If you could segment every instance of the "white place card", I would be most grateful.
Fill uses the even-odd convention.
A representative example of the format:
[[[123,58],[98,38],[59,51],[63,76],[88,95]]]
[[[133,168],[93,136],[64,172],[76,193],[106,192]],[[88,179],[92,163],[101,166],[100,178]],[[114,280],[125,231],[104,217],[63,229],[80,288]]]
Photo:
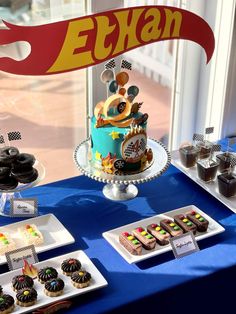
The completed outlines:
[[[188,255],[194,252],[199,251],[199,248],[194,236],[192,232],[189,232],[182,235],[171,238],[170,241],[175,258],[180,258],[184,256]]]
[[[10,251],[10,252],[5,253],[9,269],[12,270],[18,269],[23,267],[24,265],[24,261],[27,260],[28,264],[33,264],[38,263],[38,258],[37,254],[35,250],[35,246],[33,245],[29,245],[31,246],[26,246],[22,248]]]
[[[36,198],[31,198],[27,199],[25,198],[21,198],[17,199],[11,198],[11,204],[10,213],[11,217],[34,217],[38,215],[38,203]]]

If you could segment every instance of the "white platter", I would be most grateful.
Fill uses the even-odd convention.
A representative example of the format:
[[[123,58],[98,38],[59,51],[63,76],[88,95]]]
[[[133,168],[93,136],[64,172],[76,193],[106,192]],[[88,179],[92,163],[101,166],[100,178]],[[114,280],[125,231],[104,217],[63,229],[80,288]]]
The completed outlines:
[[[38,294],[37,304],[29,307],[21,307],[15,304],[15,309],[13,313],[17,314],[30,312],[38,308],[43,307],[55,302],[60,301],[74,297],[81,294],[87,293],[93,290],[105,287],[108,283],[89,258],[83,251],[76,251],[71,253],[63,255],[34,264],[38,269],[49,266],[57,269],[60,278],[64,281],[65,285],[64,291],[62,295],[57,297],[50,297],[45,295],[43,291],[44,289],[44,285],[39,283],[37,279],[34,280],[34,287]],[[70,277],[63,275],[60,266],[63,261],[69,258],[74,258],[79,259],[82,265],[82,268],[87,270],[91,274],[92,278],[89,286],[85,288],[78,289],[73,286],[71,282]],[[15,297],[15,293],[12,289],[11,285],[11,281],[14,276],[21,274],[21,270],[14,270],[0,275],[0,283],[3,287],[3,291],[5,294],[9,294]]]
[[[146,228],[146,226],[152,223],[156,223],[159,224],[160,220],[165,219],[173,218],[176,214],[183,214],[190,210],[195,210],[206,218],[209,222],[209,226],[206,232],[203,233],[197,232],[195,236],[196,240],[201,240],[215,235],[224,231],[225,229],[218,223],[194,205],[188,206],[177,209],[161,214],[152,217],[137,221],[133,223],[126,225],[120,227],[103,233],[103,236],[113,247],[129,264],[136,263],[158,255],[162,254],[166,252],[171,251],[171,247],[169,244],[164,246],[157,245],[153,250],[146,250],[142,247],[142,254],[138,256],[133,255],[126,250],[119,242],[119,235],[123,232],[130,232],[137,227],[141,227]]]
[[[37,217],[0,227],[0,234],[5,232],[9,233],[16,244],[16,248],[20,248],[25,246],[18,234],[17,229],[22,226],[29,224],[35,224],[41,232],[44,238],[44,244],[35,247],[37,253],[39,253],[70,244],[75,242],[74,238],[56,217],[52,214],[49,214]],[[5,255],[0,255],[0,265],[6,263],[6,259]]]
[[[228,198],[219,193],[217,179],[211,182],[205,182],[198,178],[197,170],[196,166],[189,168],[185,168],[182,164],[179,158],[179,152],[174,150],[171,154],[172,159],[171,162],[173,165],[190,178],[204,189],[209,193],[216,198],[226,206],[232,211],[236,214],[236,196],[235,196]]]

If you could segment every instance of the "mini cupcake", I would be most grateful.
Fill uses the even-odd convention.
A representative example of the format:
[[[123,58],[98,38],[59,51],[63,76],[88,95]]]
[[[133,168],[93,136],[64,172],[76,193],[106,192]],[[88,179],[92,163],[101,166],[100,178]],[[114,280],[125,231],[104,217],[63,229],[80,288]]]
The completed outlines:
[[[31,306],[35,304],[37,300],[37,291],[33,288],[24,288],[26,289],[19,290],[16,295],[16,303],[21,306],[23,307],[27,307]]]
[[[26,288],[32,288],[34,284],[34,282],[32,278],[27,275],[17,275],[19,276],[15,276],[12,280],[12,286],[14,291],[17,291]]]
[[[71,259],[68,259],[62,262],[61,267],[61,268],[63,272],[66,276],[71,276],[73,272],[78,271],[80,270],[81,266],[81,264],[79,260],[73,258],[69,258]]]
[[[91,274],[88,272],[84,270],[74,272],[71,276],[72,284],[77,288],[83,288],[89,286],[91,278]]]
[[[38,272],[38,278],[39,282],[43,284],[48,281],[50,280],[58,277],[58,273],[56,269],[52,267],[47,267],[40,269]]]
[[[54,278],[56,279],[52,279],[46,282],[44,288],[45,288],[44,291],[47,296],[53,297],[60,296],[63,292],[64,287],[65,285],[63,280],[59,278]]]
[[[5,294],[4,294],[0,296],[0,313],[3,314],[11,313],[13,311],[14,307],[14,298],[12,296]]]

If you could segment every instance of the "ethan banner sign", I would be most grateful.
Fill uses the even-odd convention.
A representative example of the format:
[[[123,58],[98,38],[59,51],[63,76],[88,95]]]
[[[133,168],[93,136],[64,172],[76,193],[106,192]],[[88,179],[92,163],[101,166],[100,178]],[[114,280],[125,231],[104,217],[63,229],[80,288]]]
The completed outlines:
[[[122,54],[127,51],[152,43],[165,40],[183,39],[190,40],[199,44],[205,50],[207,63],[209,62],[214,51],[215,42],[213,33],[210,27],[205,20],[195,14],[185,10],[174,7],[166,6],[142,6],[140,7],[132,7],[124,9],[119,9],[73,19],[43,25],[33,26],[22,26],[14,25],[4,21],[6,28],[0,30],[0,45],[9,44],[15,42],[28,42],[31,47],[31,51],[27,57],[21,61],[17,61],[8,57],[4,57],[0,58],[0,70],[14,74],[27,75],[46,75],[67,72],[95,65]]]

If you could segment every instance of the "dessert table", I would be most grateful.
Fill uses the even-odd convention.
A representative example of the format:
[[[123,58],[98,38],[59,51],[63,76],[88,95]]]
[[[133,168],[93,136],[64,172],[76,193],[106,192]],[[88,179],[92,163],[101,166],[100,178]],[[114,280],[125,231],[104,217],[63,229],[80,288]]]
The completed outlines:
[[[70,245],[39,254],[40,261],[78,250],[82,250],[86,253],[108,282],[108,286],[104,288],[72,299],[72,306],[68,309],[68,313],[142,313],[150,309],[156,313],[160,311],[164,313],[179,313],[186,310],[192,313],[205,313],[209,310],[218,314],[222,309],[225,313],[233,308],[235,289],[231,289],[235,282],[236,268],[236,215],[173,166],[170,166],[164,175],[157,179],[143,184],[136,198],[125,202],[114,202],[105,198],[102,192],[103,184],[83,176],[76,177],[33,188],[23,192],[23,197],[38,197],[40,214],[52,213],[59,219],[75,238],[75,243]],[[175,259],[171,251],[136,264],[128,264],[102,236],[103,232],[132,222],[187,205],[195,205],[221,224],[225,228],[225,232],[199,242],[200,251],[180,259]],[[19,221],[19,218],[0,217],[0,226]],[[0,274],[9,270],[4,264],[0,269]]]

